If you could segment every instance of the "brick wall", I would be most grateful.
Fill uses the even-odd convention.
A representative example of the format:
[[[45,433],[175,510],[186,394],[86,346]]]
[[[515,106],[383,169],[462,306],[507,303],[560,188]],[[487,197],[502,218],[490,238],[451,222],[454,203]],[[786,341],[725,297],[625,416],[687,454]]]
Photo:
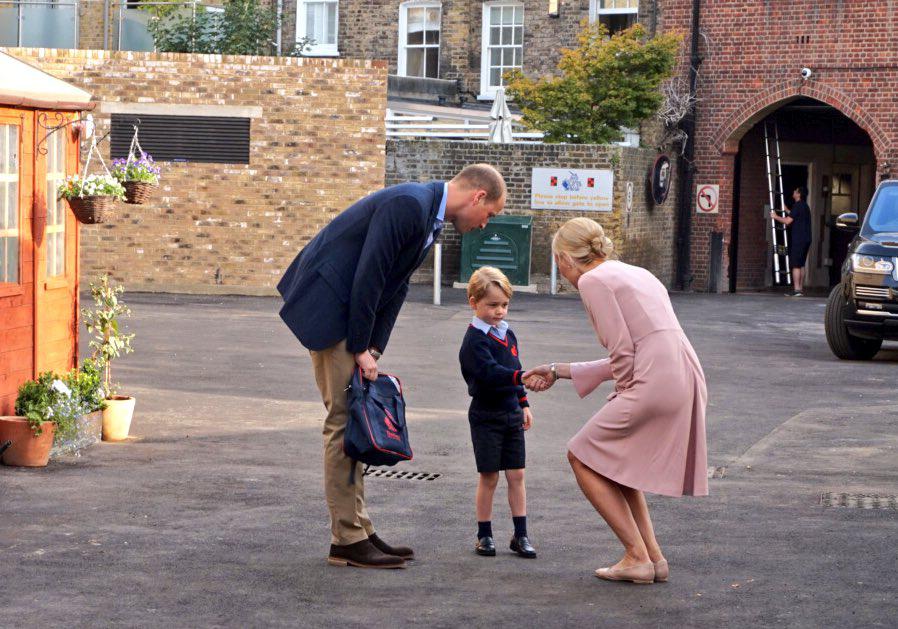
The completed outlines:
[[[388,61],[390,73],[397,73],[399,8],[402,3],[397,0],[341,0],[339,4],[339,22],[338,45],[341,55],[349,58],[384,59]],[[442,0],[440,67],[440,79],[459,80],[460,91],[473,98],[480,92],[480,79],[483,9],[483,2],[466,0]],[[548,17],[548,3],[544,0],[520,0],[524,7],[524,69],[528,74],[539,75],[553,72],[560,57],[560,48],[575,46],[580,21],[588,16],[589,0],[561,0],[559,18]],[[284,5],[284,42],[295,39],[296,0],[287,0]]]
[[[386,65],[380,62],[340,60],[29,49],[9,49],[10,53],[92,93],[100,105],[96,114],[99,137],[109,129],[108,108],[152,104],[176,107],[171,113],[195,114],[201,106],[214,113],[216,107],[246,108],[251,118],[250,164],[163,163],[163,178],[156,197],[146,206],[119,204],[113,220],[108,224],[82,227],[81,269],[84,279],[105,270],[132,290],[271,294],[283,270],[305,243],[338,213],[360,197],[384,185],[384,133],[383,112],[386,105]],[[104,158],[109,159],[109,142],[102,144]]]
[[[389,140],[387,144],[386,181],[388,185],[408,181],[448,180],[466,165],[479,162],[491,163],[504,174],[509,190],[505,213],[533,216],[532,273],[541,284],[550,271],[551,236],[564,221],[585,214],[601,223],[624,261],[646,267],[669,286],[673,279],[675,193],[673,189],[664,205],[652,207],[647,186],[649,172],[657,154],[654,150],[597,145],[538,144],[529,143],[493,144],[480,142],[423,140],[417,141]],[[546,210],[530,210],[531,172],[533,167],[613,169],[614,175],[613,213]],[[443,278],[447,283],[459,279],[460,235],[449,225],[443,231]],[[633,206],[629,218],[625,210],[626,181],[634,182]],[[432,263],[428,260],[416,276],[417,281],[432,281]]]
[[[770,222],[759,209],[770,203],[762,135],[757,127],[744,136],[741,145],[740,184],[740,207],[738,225],[738,239],[737,290],[760,287],[770,283],[770,275],[768,271],[768,262],[770,255],[768,236]]]
[[[78,47],[82,49],[104,49],[104,40],[108,39],[110,47],[116,47],[115,34],[115,29],[111,28],[113,18],[117,18],[117,14],[102,0],[82,0],[79,5],[78,12]],[[104,8],[109,8],[108,19],[104,23]],[[104,34],[104,25],[107,32]]]
[[[708,256],[711,232],[722,231],[728,245],[731,238],[735,155],[744,134],[769,113],[791,99],[805,95],[835,107],[858,124],[871,138],[880,177],[895,176],[898,163],[898,105],[894,88],[898,80],[898,7],[895,2],[880,0],[825,2],[798,0],[790,2],[738,2],[702,3],[700,50],[704,60],[699,71],[696,160],[696,182],[721,184],[720,214],[693,217],[692,229],[694,288],[700,290],[726,288],[726,276],[720,286],[708,287]],[[684,32],[687,36],[683,50],[683,67],[687,67],[692,0],[659,0],[658,25],[661,30]],[[803,82],[799,74],[802,66],[813,69],[812,79]],[[739,243],[740,259],[745,248]]]

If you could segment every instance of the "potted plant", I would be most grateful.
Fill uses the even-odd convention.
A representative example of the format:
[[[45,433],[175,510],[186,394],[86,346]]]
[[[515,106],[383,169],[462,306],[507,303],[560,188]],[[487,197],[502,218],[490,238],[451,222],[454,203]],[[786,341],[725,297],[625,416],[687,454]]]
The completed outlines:
[[[15,405],[16,416],[0,418],[0,443],[12,442],[3,455],[3,462],[8,465],[39,467],[47,465],[53,443],[70,438],[76,433],[78,420],[84,413],[84,406],[64,380],[52,372],[44,372],[37,379],[23,383],[19,389]]]
[[[135,397],[116,395],[117,388],[112,379],[111,367],[113,361],[122,355],[132,352],[131,342],[134,334],[124,334],[120,325],[120,318],[131,315],[131,310],[119,299],[125,289],[120,285],[111,287],[108,275],[102,275],[97,282],[89,284],[94,303],[93,309],[84,308],[82,313],[88,333],[93,335],[89,345],[93,352],[92,357],[103,371],[103,378],[106,406],[103,411],[102,430],[103,441],[120,441],[127,438],[135,405]]]
[[[141,152],[138,160],[131,157],[113,160],[111,173],[123,186],[125,190],[125,202],[131,204],[143,204],[151,197],[154,188],[158,186],[160,168],[149,154]]]
[[[106,221],[115,201],[124,199],[125,191],[119,181],[110,175],[89,175],[82,178],[78,173],[68,177],[59,187],[57,191],[59,197],[66,199],[78,220],[83,223],[88,224],[102,223]]]

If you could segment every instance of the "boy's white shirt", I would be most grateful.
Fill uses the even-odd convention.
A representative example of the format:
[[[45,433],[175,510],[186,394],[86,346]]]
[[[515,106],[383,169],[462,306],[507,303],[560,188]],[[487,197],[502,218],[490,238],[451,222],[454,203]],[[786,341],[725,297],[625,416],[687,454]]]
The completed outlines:
[[[485,334],[487,334],[491,331],[502,340],[504,340],[509,326],[505,320],[501,321],[498,326],[492,326],[485,322],[475,315],[473,316],[471,325]]]

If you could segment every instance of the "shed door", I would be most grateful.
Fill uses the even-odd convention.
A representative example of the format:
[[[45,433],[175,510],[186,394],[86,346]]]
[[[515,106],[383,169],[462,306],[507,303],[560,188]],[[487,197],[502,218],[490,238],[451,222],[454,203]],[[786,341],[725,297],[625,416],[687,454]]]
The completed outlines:
[[[35,263],[34,268],[36,343],[36,372],[52,371],[63,372],[75,366],[77,358],[78,322],[78,224],[66,201],[57,198],[56,190],[67,175],[78,171],[77,143],[70,126],[63,127],[47,136],[46,141],[42,141],[47,131],[38,126],[37,141],[40,145],[35,166],[34,218]],[[72,119],[72,114],[47,113],[48,126],[55,126]],[[39,120],[45,114],[38,113]]]
[[[20,384],[33,376],[34,293],[33,288],[32,206],[33,154],[33,112],[0,108],[0,415],[13,413],[16,394]]]

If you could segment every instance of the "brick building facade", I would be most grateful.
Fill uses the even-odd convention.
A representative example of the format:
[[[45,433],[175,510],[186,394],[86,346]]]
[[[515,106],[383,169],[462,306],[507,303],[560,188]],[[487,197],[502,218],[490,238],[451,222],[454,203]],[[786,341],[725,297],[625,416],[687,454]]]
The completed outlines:
[[[465,141],[443,141],[435,140],[405,141],[387,140],[386,185],[412,180],[424,181],[449,179],[467,164],[482,162],[493,164],[503,173],[508,186],[508,195],[504,213],[532,216],[532,282],[544,290],[550,268],[552,234],[567,220],[585,214],[600,222],[614,243],[617,255],[624,261],[646,267],[668,286],[673,283],[676,180],[671,181],[671,192],[664,204],[655,206],[645,184],[657,153],[651,149],[602,145],[580,145],[527,143],[499,144]],[[541,167],[556,168],[607,169],[613,172],[612,212],[585,212],[580,211],[531,209],[531,169]],[[461,238],[451,225],[447,225],[441,238],[443,245],[443,282],[458,281]],[[419,281],[431,281],[433,264],[428,259],[414,278]],[[628,181],[633,184],[633,199],[628,213],[626,201]]]
[[[89,90],[99,105],[94,113],[100,138],[108,131],[113,113],[249,117],[249,163],[166,162],[157,195],[146,205],[118,204],[110,223],[81,227],[81,270],[84,280],[108,271],[130,290],[212,293],[271,294],[284,269],[305,243],[338,213],[362,195],[382,187],[384,178],[384,110],[386,106],[386,65],[379,61],[253,57],[35,49],[9,49],[10,53],[70,83]],[[108,164],[110,143],[102,142],[101,149]]]
[[[489,70],[493,51],[484,49],[484,32],[489,33],[490,26],[498,24],[495,35],[511,61],[512,65],[520,65],[526,74],[536,76],[554,73],[562,48],[575,46],[577,33],[583,20],[616,17],[611,25],[624,24],[620,18],[630,14],[616,12],[608,15],[601,13],[599,0],[560,0],[557,16],[549,15],[549,3],[545,0],[392,0],[328,0],[336,6],[336,43],[329,53],[352,58],[383,59],[388,61],[390,74],[421,76],[457,82],[457,92],[469,100],[490,96]],[[435,40],[438,45],[436,70],[416,74],[411,58],[423,53],[408,53],[408,46],[400,46],[401,39],[414,31],[409,9],[429,9],[425,47]],[[300,23],[298,30],[296,20],[307,5],[320,5],[322,0],[285,0],[283,37],[286,45],[300,33],[312,32],[312,28]],[[653,1],[618,0],[619,6],[632,5],[632,22],[637,18],[652,30],[655,21]],[[313,49],[309,54],[320,54]]]
[[[811,285],[825,288],[831,283],[845,244],[830,224],[833,216],[848,209],[863,211],[878,180],[898,174],[898,106],[894,87],[898,74],[898,3],[890,0],[711,2],[701,1],[697,117],[694,183],[720,185],[719,214],[697,215],[692,207],[691,252],[692,289],[703,290],[756,287],[771,283],[767,234],[771,230],[763,206],[769,202],[763,121],[775,122],[780,133],[786,192],[806,182],[814,223],[814,239],[807,265]],[[686,34],[682,68],[687,69],[693,0],[658,0],[657,28]],[[712,267],[711,244],[715,232],[724,238],[720,283],[708,285]],[[812,70],[809,79],[801,76],[802,67]]]

